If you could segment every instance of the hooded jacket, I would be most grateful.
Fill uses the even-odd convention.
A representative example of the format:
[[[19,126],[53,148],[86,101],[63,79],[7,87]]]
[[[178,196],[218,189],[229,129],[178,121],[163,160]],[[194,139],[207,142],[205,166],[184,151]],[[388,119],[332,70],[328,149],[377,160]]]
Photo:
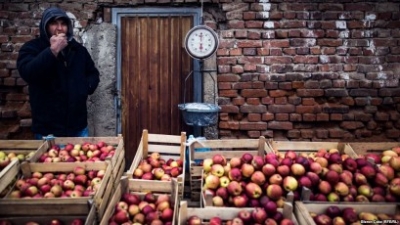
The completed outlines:
[[[99,72],[86,48],[76,41],[73,37],[72,22],[64,11],[58,8],[53,7],[48,9],[44,12],[39,27],[41,35],[37,38],[27,42],[21,47],[17,61],[17,68],[21,77],[29,84],[29,95],[32,114],[32,129],[34,133],[45,135],[51,134],[62,137],[68,136],[72,136],[83,129],[87,126],[87,96],[93,94],[99,83]],[[68,39],[68,46],[56,58],[50,49],[50,36],[47,32],[46,27],[49,22],[56,18],[66,19],[68,26],[68,31],[66,35]]]

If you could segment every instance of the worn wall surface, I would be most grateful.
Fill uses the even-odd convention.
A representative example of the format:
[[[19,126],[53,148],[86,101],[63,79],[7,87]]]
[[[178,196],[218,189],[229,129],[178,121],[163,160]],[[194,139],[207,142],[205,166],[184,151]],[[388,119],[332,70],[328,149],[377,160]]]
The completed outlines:
[[[204,1],[204,23],[217,30],[220,40],[220,46],[214,61],[208,66],[217,68],[218,104],[222,107],[218,126],[208,129],[211,137],[226,138],[256,138],[261,135],[270,138],[296,140],[375,140],[398,141],[400,136],[399,108],[400,98],[399,78],[400,68],[400,2],[396,0],[365,1],[354,0],[250,0]],[[26,137],[30,126],[30,114],[26,83],[19,76],[14,64],[20,45],[38,35],[37,27],[42,11],[50,5],[57,5],[65,9],[75,19],[76,37],[89,48],[101,71],[102,82],[97,93],[89,100],[91,132],[95,136],[111,135],[115,126],[115,108],[113,100],[115,82],[114,55],[115,45],[115,28],[110,25],[110,7],[171,6],[200,7],[199,1],[141,0],[137,1],[115,0],[83,1],[21,1],[1,1],[0,6],[0,138],[11,138]],[[205,79],[205,100],[210,100],[210,80]],[[99,93],[106,93],[105,97]]]
[[[89,134],[92,136],[112,136],[116,135],[117,120],[116,115],[115,97],[117,96],[116,85],[117,80],[115,72],[117,63],[116,62],[116,27],[109,23],[93,24],[84,34],[82,39],[83,43],[88,50],[100,72],[100,81],[99,86],[94,94],[89,98],[88,105],[89,116],[88,114]]]

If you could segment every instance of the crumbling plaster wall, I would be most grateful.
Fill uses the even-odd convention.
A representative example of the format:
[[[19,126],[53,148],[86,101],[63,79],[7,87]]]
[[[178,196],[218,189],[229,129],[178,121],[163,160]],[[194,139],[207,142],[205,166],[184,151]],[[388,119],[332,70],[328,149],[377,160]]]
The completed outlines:
[[[90,136],[112,136],[116,135],[117,126],[116,114],[115,97],[117,93],[116,90],[116,67],[117,63],[116,58],[117,54],[116,49],[116,42],[117,44],[116,35],[117,29],[113,24],[107,23],[103,23],[99,24],[93,24],[86,30],[82,36],[82,43],[87,48],[93,59],[100,73],[100,81],[99,86],[93,95],[89,97],[88,104],[88,116],[89,132]]]

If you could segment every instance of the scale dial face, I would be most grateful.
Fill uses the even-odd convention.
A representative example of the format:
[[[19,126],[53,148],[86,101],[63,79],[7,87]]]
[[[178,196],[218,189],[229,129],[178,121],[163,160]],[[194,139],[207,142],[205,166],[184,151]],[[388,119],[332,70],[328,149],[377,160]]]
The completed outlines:
[[[209,57],[215,53],[218,47],[219,43],[218,37],[214,31],[210,28],[204,25],[200,25],[193,28],[187,33],[185,41],[185,46],[188,53],[192,58],[201,59],[205,59]]]

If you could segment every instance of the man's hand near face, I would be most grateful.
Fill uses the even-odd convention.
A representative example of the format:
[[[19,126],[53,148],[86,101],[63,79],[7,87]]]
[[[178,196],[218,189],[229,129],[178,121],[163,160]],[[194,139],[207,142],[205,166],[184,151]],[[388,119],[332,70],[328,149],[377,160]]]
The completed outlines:
[[[50,38],[50,48],[53,54],[56,56],[65,48],[68,44],[67,38],[65,33],[60,33],[56,32],[58,33],[54,35]]]

